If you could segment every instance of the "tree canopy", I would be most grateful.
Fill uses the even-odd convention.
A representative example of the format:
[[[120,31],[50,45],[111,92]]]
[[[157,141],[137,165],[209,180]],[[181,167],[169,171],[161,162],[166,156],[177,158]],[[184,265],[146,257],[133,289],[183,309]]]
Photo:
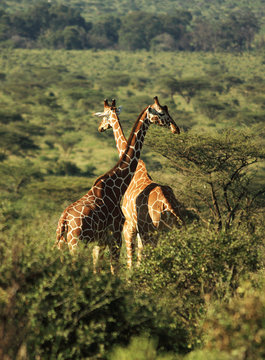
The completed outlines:
[[[163,12],[159,11],[156,6],[145,9],[125,2],[130,9],[121,13],[112,11],[113,7],[107,8],[98,6],[99,12],[94,18],[88,20],[83,15],[86,7],[94,7],[87,2],[81,6],[76,3],[41,1],[35,4],[25,1],[28,5],[22,9],[10,11],[8,6],[3,4],[0,8],[0,45],[4,47],[33,48],[64,48],[69,49],[106,48],[126,50],[148,49],[157,50],[184,50],[215,51],[219,50],[232,51],[240,51],[252,49],[255,35],[259,32],[264,20],[264,13],[255,11],[255,7],[251,8],[241,7],[230,7],[225,11],[217,4],[218,14],[214,17],[193,11],[192,7],[188,9],[180,5],[172,11],[171,7],[165,7]]]
[[[241,131],[233,131],[231,129],[212,134],[194,133],[190,132],[179,136],[182,137],[176,142],[174,138],[164,135],[167,139],[159,137],[153,136],[147,140],[151,146],[169,160],[171,166],[185,177],[185,186],[189,185],[189,192],[185,191],[185,197],[187,197],[187,201],[205,224],[214,224],[218,230],[222,230],[229,229],[234,222],[241,223],[244,217],[250,218],[257,208],[257,198],[265,192],[265,188],[255,183],[257,168],[254,166],[259,162],[264,161],[265,157],[264,149],[261,145],[260,140],[251,134]]]

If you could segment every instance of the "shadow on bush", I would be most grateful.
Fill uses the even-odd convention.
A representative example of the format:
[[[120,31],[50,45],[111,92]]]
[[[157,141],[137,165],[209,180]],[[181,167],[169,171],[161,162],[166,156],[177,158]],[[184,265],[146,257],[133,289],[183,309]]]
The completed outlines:
[[[55,168],[54,174],[62,176],[68,175],[66,176],[85,176],[89,177],[94,176],[94,171],[96,170],[95,166],[91,165],[87,165],[86,170],[82,171],[76,164],[70,161],[63,161],[59,162],[56,169]]]
[[[108,261],[105,265],[101,274],[97,276],[93,275],[91,263],[91,248],[83,248],[74,260],[66,251],[62,260],[57,250],[51,251],[52,244],[39,238],[30,239],[26,235],[24,239],[19,237],[10,245],[8,237],[2,240],[0,247],[0,255],[4,260],[0,267],[0,338],[0,357],[16,358],[22,348],[30,360],[39,357],[43,359],[80,359],[84,358],[105,359],[108,351],[115,345],[127,345],[132,336],[139,336],[144,333],[157,339],[159,348],[177,351],[185,350],[187,342],[187,332],[183,324],[179,322],[165,309],[161,305],[151,301],[147,294],[134,292],[130,282],[123,279],[122,274],[120,278],[111,276]]]

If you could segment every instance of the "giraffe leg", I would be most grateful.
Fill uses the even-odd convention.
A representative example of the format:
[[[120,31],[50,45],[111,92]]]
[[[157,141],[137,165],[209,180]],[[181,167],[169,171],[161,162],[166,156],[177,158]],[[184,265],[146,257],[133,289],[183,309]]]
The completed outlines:
[[[68,239],[68,244],[69,252],[72,254],[70,255],[74,255],[75,254],[77,250],[78,244],[79,239],[75,237],[72,237],[69,241]]]
[[[151,230],[144,233],[142,232],[144,231],[139,231],[137,234],[137,244],[138,248],[137,257],[137,267],[139,267],[143,258],[143,248],[148,244],[149,244],[155,247],[157,244],[158,239],[157,236],[157,232],[152,229],[149,229]]]
[[[56,247],[60,250],[64,250],[67,246],[67,243],[64,237],[62,236],[56,244],[54,244],[54,247]]]
[[[102,261],[103,255],[103,251],[102,247],[101,247],[97,245],[93,247],[92,255],[93,257],[93,273],[95,274],[100,272],[99,266],[98,265],[99,261],[99,257]]]
[[[111,241],[109,245],[110,253],[110,268],[112,275],[118,274],[117,273],[119,269],[119,263],[120,251],[122,243],[121,232],[118,236],[118,234],[114,237],[113,241]]]
[[[126,247],[127,257],[127,265],[128,269],[132,269],[132,265],[134,250],[134,242],[136,235],[136,229],[132,223],[126,220],[124,224],[123,230]]]
[[[137,233],[137,249],[138,247],[137,256],[137,267],[139,267],[142,259],[143,243],[139,233]]]
[[[122,231],[125,219],[125,218],[121,209],[118,205],[114,210],[115,210],[112,215],[113,215],[113,222],[109,229],[112,233],[112,236],[108,238],[108,244],[110,252],[110,268],[111,272],[113,275],[117,273],[119,268],[119,263],[120,251],[122,244]]]

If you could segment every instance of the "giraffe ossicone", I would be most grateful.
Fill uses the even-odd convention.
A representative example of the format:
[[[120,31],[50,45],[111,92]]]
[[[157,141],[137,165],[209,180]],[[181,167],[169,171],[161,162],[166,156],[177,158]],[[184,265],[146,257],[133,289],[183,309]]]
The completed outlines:
[[[67,207],[63,212],[59,220],[57,228],[56,244],[60,249],[63,244],[67,243],[70,251],[74,252],[78,246],[79,241],[83,241],[86,244],[92,242],[96,242],[97,247],[94,247],[93,254],[94,273],[97,271],[97,261],[101,250],[108,246],[110,250],[111,272],[114,273],[118,270],[118,263],[122,241],[121,234],[125,219],[122,211],[120,205],[121,200],[131,181],[137,167],[145,135],[151,123],[155,123],[166,127],[175,126],[173,120],[155,109],[150,111],[150,106],[144,109],[137,119],[133,127],[125,150],[117,163],[112,169],[96,179],[93,186],[83,197]],[[110,106],[107,100],[104,100],[104,113],[108,107],[109,113],[109,121],[113,124],[118,118],[118,110],[115,105],[115,99]]]
[[[122,205],[122,210],[125,217],[125,222],[123,230],[126,245],[127,255],[127,266],[131,269],[135,238],[138,238],[138,258],[137,263],[140,264],[143,243],[150,241],[153,232],[162,228],[172,228],[173,225],[180,226],[185,223],[181,215],[181,210],[182,206],[175,196],[173,191],[169,186],[161,185],[153,182],[149,174],[143,161],[139,159],[137,168],[128,188],[125,193]],[[147,108],[149,113],[153,115],[153,122],[169,128],[173,134],[179,134],[180,130],[169,114],[167,106],[162,106],[159,102],[157,95],[154,99],[154,104]],[[112,127],[120,158],[126,150],[128,145],[120,123],[119,118],[112,118],[106,115],[102,120],[98,129],[100,133]],[[109,112],[110,105],[104,103],[105,113]],[[159,122],[159,119],[164,119],[164,121]]]

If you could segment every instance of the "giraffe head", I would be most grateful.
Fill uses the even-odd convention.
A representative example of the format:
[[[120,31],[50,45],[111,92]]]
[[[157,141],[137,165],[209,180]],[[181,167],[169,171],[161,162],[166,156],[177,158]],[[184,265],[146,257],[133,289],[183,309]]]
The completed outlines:
[[[95,113],[93,114],[96,116],[102,117],[102,120],[98,128],[99,133],[100,132],[103,132],[108,129],[114,126],[115,121],[118,119],[118,115],[119,115],[121,111],[121,107],[116,108],[116,103],[115,99],[112,99],[112,102],[110,106],[107,99],[105,99],[104,102],[104,111]]]
[[[171,132],[175,134],[179,134],[180,130],[170,115],[168,111],[168,107],[160,105],[157,95],[154,98],[154,104],[147,107],[147,116],[150,122],[158,124],[158,125],[170,128]],[[117,117],[121,111],[121,107],[116,108],[115,100],[113,100],[111,105],[108,104],[108,100],[104,100],[104,113],[99,112],[93,114],[97,116],[102,117],[102,120],[98,128],[99,132],[103,132],[109,129],[114,126],[113,113],[115,113]]]
[[[153,123],[169,128],[170,128],[171,132],[175,134],[179,134],[180,130],[170,115],[168,111],[168,107],[166,105],[164,106],[160,105],[157,95],[154,98],[154,104],[148,107],[146,111],[147,111],[147,116],[150,122]]]

